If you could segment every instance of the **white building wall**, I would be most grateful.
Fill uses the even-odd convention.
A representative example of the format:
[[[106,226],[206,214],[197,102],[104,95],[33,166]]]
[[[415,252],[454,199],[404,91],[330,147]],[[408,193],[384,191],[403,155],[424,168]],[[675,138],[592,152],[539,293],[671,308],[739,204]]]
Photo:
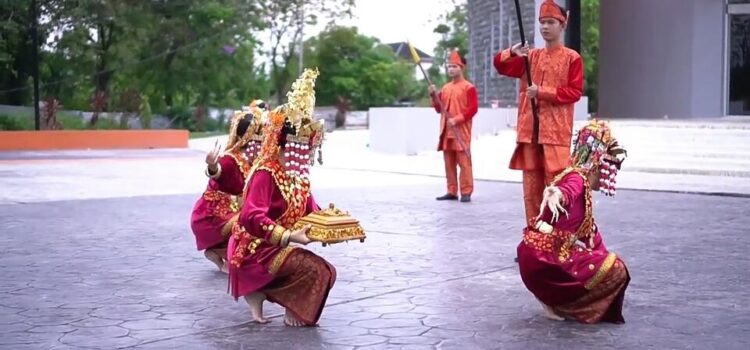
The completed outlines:
[[[608,0],[600,2],[599,102],[599,114],[607,118],[708,118],[723,115],[722,102],[723,67],[723,16],[724,0]]]
[[[369,113],[369,145],[373,151],[392,154],[412,155],[425,151],[433,151],[437,149],[440,129],[440,116],[431,108],[408,108],[387,107],[383,108],[370,108]],[[516,126],[517,108],[480,108],[473,120],[472,136],[475,138],[484,135],[493,135],[499,132]],[[575,106],[576,113],[575,120],[587,119],[586,107],[588,100],[584,97]]]

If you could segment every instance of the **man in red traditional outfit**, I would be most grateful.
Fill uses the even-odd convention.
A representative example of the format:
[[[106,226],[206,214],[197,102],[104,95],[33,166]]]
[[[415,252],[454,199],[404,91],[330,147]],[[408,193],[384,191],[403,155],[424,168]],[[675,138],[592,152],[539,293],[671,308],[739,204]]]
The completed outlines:
[[[573,105],[582,97],[583,85],[583,65],[580,55],[573,50],[563,46],[562,35],[566,26],[567,14],[565,10],[551,0],[547,0],[541,5],[539,21],[541,33],[546,43],[545,49],[530,49],[526,46],[518,44],[497,54],[494,59],[494,66],[499,74],[522,79],[519,97],[517,132],[517,145],[510,162],[510,168],[523,171],[524,202],[527,222],[537,216],[545,184],[550,182],[559,172],[568,166],[569,143],[572,135],[573,121]],[[528,57],[531,66],[532,86],[527,86],[524,56]],[[532,100],[538,105],[538,120],[534,119],[532,112]]]
[[[478,110],[478,100],[476,87],[463,77],[463,70],[466,64],[465,59],[460,56],[457,50],[453,50],[450,55],[447,67],[451,81],[445,84],[440,92],[436,94],[434,85],[429,86],[429,90],[435,110],[441,114],[441,124],[438,151],[443,151],[447,183],[447,193],[435,199],[439,200],[457,200],[460,186],[461,202],[470,202],[473,191],[473,177],[470,150],[472,130],[472,120]],[[460,169],[460,175],[457,180],[457,165]]]
[[[239,207],[238,197],[241,195],[253,162],[260,149],[261,114],[267,109],[266,103],[260,100],[251,102],[248,112],[236,111],[232,119],[228,141],[224,153],[220,155],[218,143],[206,157],[206,174],[209,178],[207,188],[195,204],[191,216],[191,228],[195,237],[197,249],[204,250],[204,254],[207,259],[216,264],[220,271],[227,272],[225,259],[226,253],[226,245],[231,227],[238,217]]]
[[[265,299],[280,304],[286,309],[285,324],[289,326],[313,326],[318,322],[329,293],[336,279],[336,269],[322,258],[307,250],[289,244],[308,244],[311,240],[306,236],[310,226],[295,227],[301,218],[320,209],[310,192],[309,169],[314,161],[315,151],[320,147],[325,130],[323,124],[313,120],[314,94],[314,84],[318,71],[307,69],[293,85],[288,95],[289,102],[269,112],[263,133],[264,139],[259,157],[255,164],[243,197],[243,206],[238,220],[233,227],[228,246],[230,292],[235,298],[244,297],[250,307],[253,320],[259,323],[269,322],[263,316],[262,306]]]
[[[540,208],[541,215],[524,230],[523,240],[518,246],[517,251],[520,274],[525,285],[543,305],[547,317],[558,320],[568,318],[584,323],[610,322],[615,323],[624,323],[622,312],[624,295],[630,279],[628,271],[623,261],[605,247],[598,227],[595,223],[592,211],[592,189],[598,189],[610,197],[615,194],[616,175],[626,154],[612,135],[607,123],[593,120],[579,132],[571,159],[572,165],[557,176],[543,192],[543,199]]]

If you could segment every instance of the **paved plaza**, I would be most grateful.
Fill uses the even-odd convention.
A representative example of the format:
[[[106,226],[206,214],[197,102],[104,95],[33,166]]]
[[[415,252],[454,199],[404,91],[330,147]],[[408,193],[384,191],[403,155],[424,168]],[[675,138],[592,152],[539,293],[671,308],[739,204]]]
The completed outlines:
[[[314,244],[307,246],[336,265],[339,277],[317,328],[293,329],[282,326],[280,308],[267,303],[266,314],[275,316],[269,326],[250,324],[246,305],[228,296],[226,278],[196,250],[189,227],[190,210],[206,180],[197,176],[193,193],[169,189],[170,175],[177,181],[197,164],[199,170],[202,155],[175,153],[167,165],[155,166],[152,159],[33,161],[14,160],[12,156],[0,163],[0,244],[4,248],[0,258],[0,349],[76,349],[80,348],[193,349],[744,349],[750,347],[750,281],[749,198],[622,190],[614,199],[597,196],[595,214],[609,248],[624,257],[633,278],[626,295],[625,325],[584,325],[546,320],[532,295],[524,288],[513,260],[520,237],[522,213],[519,183],[478,182],[473,204],[436,202],[433,198],[444,190],[439,178],[325,169],[317,169],[312,187],[321,205],[332,202],[359,217],[369,236],[365,243],[354,242],[326,247]],[[140,167],[151,171],[132,177],[124,170]],[[27,185],[38,184],[38,192]]]

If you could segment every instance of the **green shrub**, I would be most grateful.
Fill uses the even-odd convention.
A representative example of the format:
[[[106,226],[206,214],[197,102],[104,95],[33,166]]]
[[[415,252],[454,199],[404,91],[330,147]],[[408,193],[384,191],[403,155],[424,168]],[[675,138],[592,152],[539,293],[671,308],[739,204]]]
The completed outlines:
[[[116,130],[120,129],[120,125],[119,120],[117,120],[106,118],[101,118],[97,123],[95,129],[100,130]]]
[[[5,131],[34,130],[34,121],[33,116],[18,114],[0,114],[0,130]],[[64,130],[86,130],[90,129],[89,124],[75,114],[66,112],[62,112],[57,115],[57,120],[62,126]],[[99,130],[114,130],[119,129],[119,121],[101,117],[97,123],[94,129]]]
[[[219,115],[217,122],[218,122],[217,129],[216,131],[222,131],[226,129],[227,127],[227,116],[222,113],[223,114]]]
[[[143,129],[151,129],[151,123],[153,118],[153,114],[151,108],[148,98],[145,95],[141,97],[141,104],[139,107],[141,127]]]
[[[0,114],[0,130],[7,131],[34,130],[34,126],[33,119],[28,117],[20,116],[5,114]]]
[[[170,119],[172,128],[182,129],[186,129],[194,132],[196,127],[191,110],[185,106],[176,106],[167,111],[167,115]]]
[[[88,129],[88,125],[84,121],[83,119],[76,116],[61,114],[57,116],[57,120],[62,126],[63,130],[83,130]]]
[[[203,128],[205,130],[200,130],[202,131],[211,132],[220,130],[220,121],[219,121],[208,116],[207,115],[204,119]]]

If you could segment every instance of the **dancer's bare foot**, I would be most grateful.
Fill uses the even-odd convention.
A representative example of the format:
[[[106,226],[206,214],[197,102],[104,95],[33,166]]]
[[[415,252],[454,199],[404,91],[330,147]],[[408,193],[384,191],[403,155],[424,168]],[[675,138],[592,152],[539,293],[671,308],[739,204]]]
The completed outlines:
[[[256,322],[260,324],[265,324],[271,321],[263,317],[263,303],[266,298],[265,294],[259,292],[255,292],[245,296],[245,299],[248,304],[250,308],[252,319]]]
[[[544,312],[544,316],[549,319],[556,321],[563,321],[566,319],[565,318],[555,313],[553,309],[542,302],[541,304],[543,306]]]
[[[293,327],[301,327],[305,326],[304,322],[303,322],[296,317],[295,317],[293,313],[287,309],[285,313],[284,322],[286,326]]]
[[[225,269],[225,265],[224,260],[218,253],[210,249],[206,249],[204,252],[204,256],[210,261],[216,265],[219,270],[223,272],[223,269]]]

